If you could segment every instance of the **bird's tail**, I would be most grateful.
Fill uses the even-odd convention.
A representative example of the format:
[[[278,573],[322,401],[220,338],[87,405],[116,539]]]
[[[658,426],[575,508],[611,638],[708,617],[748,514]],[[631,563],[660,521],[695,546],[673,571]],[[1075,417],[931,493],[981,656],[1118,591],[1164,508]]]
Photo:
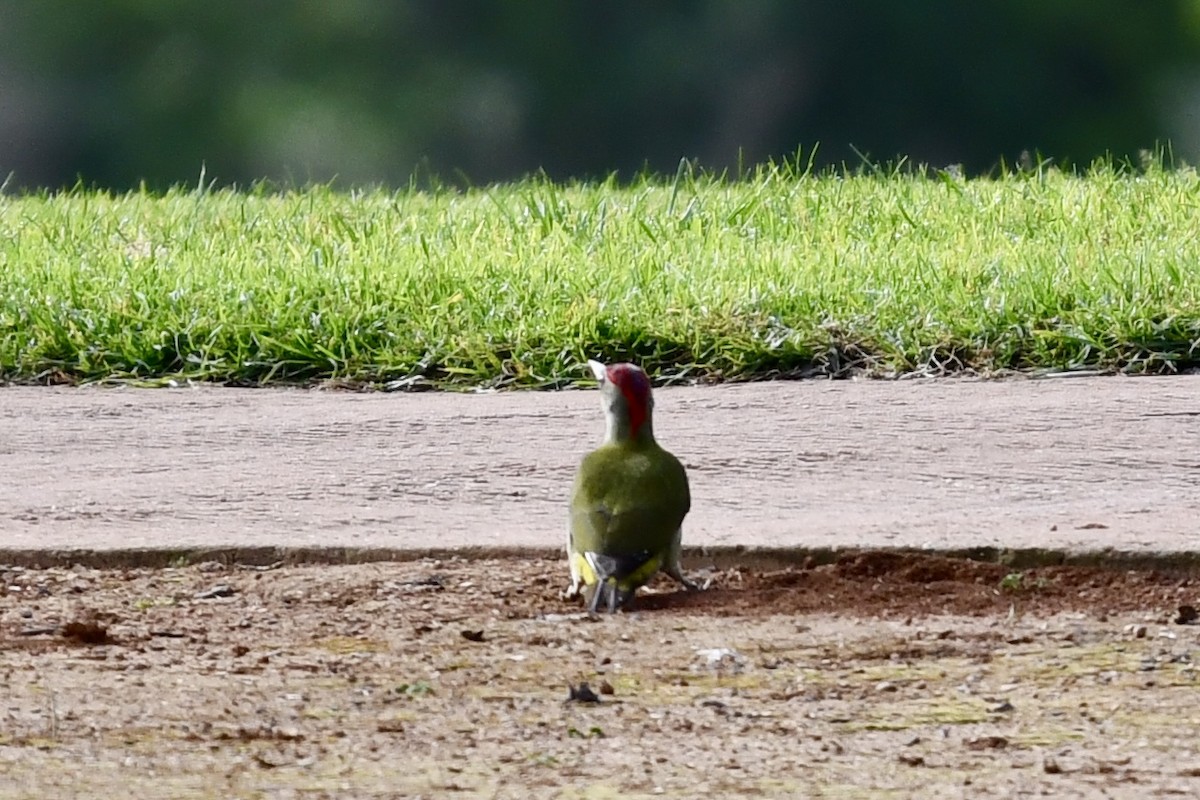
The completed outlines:
[[[602,608],[610,613],[615,613],[619,608],[623,608],[631,601],[634,594],[634,590],[622,588],[615,578],[610,578],[598,583],[591,588],[591,594],[588,604],[588,612],[595,614]]]
[[[597,613],[602,607],[610,613],[627,606],[633,598],[637,588],[658,570],[658,566],[647,552],[626,556],[617,556],[586,552],[584,557],[595,578],[588,604],[589,613]]]

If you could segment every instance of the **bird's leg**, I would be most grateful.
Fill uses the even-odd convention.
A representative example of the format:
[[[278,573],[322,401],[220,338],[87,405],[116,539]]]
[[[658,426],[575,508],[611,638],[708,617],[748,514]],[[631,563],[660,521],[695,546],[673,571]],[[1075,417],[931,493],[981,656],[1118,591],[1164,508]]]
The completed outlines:
[[[681,538],[682,532],[679,528],[673,538],[667,556],[666,565],[663,571],[669,576],[677,581],[690,591],[698,591],[703,588],[683,575],[681,563]]]
[[[582,584],[578,577],[573,575],[570,585],[560,593],[561,598],[565,600],[572,600],[580,597]]]
[[[690,591],[700,591],[702,587],[684,576],[682,570],[681,565],[677,559],[664,570],[667,575],[677,581]]]

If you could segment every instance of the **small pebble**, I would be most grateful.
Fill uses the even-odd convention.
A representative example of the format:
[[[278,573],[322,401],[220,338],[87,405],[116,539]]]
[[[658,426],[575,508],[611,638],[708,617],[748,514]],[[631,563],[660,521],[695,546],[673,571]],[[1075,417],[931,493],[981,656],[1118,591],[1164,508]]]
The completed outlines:
[[[585,681],[577,686],[568,685],[569,695],[566,702],[595,703],[600,703],[600,698],[590,687]]]
[[[234,596],[235,592],[234,588],[227,584],[217,584],[208,589],[195,594],[195,599],[211,599]]]

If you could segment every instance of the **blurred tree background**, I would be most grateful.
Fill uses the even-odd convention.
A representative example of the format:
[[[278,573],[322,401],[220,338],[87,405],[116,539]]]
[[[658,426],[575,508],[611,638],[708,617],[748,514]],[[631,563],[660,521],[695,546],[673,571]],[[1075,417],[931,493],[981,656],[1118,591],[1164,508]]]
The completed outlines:
[[[478,183],[514,178],[542,168],[554,178],[629,175],[644,167],[671,173],[682,156],[719,170],[786,156],[819,142],[818,163],[858,163],[854,148],[882,161],[901,155],[938,166],[959,162],[974,174],[1028,150],[1085,163],[1106,152],[1122,157],[1170,139],[1177,158],[1195,162],[1200,149],[1200,0],[632,0],[407,0],[0,0],[0,175],[11,175],[9,187],[55,187],[83,182],[117,189],[196,182],[205,163],[208,177],[222,184],[260,179],[403,184],[416,172]]]

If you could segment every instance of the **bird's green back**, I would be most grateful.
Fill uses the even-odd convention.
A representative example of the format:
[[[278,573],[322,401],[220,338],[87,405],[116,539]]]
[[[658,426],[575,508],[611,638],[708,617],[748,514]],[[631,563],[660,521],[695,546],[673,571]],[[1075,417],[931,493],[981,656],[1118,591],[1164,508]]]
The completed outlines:
[[[686,474],[682,465],[673,455],[652,442],[608,443],[589,453],[583,460],[577,474],[571,502],[571,531],[574,550],[617,555],[649,550],[657,554],[666,551],[690,507],[690,494]]]

